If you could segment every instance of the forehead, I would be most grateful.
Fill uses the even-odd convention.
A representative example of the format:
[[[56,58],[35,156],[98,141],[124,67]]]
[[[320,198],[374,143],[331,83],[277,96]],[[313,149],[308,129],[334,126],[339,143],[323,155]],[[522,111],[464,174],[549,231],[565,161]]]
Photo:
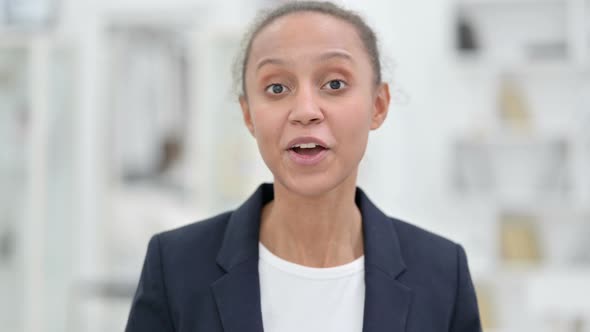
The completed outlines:
[[[255,63],[259,59],[264,57],[281,56],[295,57],[298,55],[305,56],[330,50],[342,50],[351,54],[353,58],[362,57],[367,58],[362,42],[355,27],[350,23],[343,20],[326,14],[310,12],[300,12],[286,15],[274,21],[260,31],[252,42],[249,59],[249,63]]]

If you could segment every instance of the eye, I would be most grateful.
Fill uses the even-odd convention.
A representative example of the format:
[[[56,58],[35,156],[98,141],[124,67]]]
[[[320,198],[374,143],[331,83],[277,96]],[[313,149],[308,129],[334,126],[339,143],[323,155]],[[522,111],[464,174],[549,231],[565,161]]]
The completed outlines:
[[[325,84],[322,88],[326,87],[330,90],[341,90],[346,87],[346,83],[344,81],[337,79],[333,80],[331,80]]]
[[[266,87],[265,91],[273,95],[279,95],[284,93],[287,89],[287,87],[282,84],[276,83],[274,83]]]

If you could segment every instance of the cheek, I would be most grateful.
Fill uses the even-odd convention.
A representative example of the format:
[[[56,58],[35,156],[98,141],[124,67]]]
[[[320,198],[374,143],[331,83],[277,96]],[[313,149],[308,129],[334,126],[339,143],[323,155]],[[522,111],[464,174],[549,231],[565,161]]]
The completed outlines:
[[[284,123],[280,112],[276,112],[276,110],[261,107],[253,112],[253,124],[255,132],[255,135],[259,149],[263,157],[276,151],[277,146],[279,146]]]
[[[370,102],[363,99],[354,99],[349,102],[343,107],[340,108],[341,114],[339,114],[336,125],[337,135],[338,141],[348,146],[356,152],[364,150],[366,146],[371,124],[370,107]]]

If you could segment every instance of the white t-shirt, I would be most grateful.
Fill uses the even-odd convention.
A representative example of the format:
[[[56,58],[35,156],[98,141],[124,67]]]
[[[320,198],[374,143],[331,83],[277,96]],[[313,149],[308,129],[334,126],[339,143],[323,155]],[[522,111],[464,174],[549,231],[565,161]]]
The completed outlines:
[[[344,265],[326,268],[316,268],[304,266],[287,261],[273,254],[263,244],[259,242],[259,270],[262,318],[265,332],[328,332],[332,331],[345,332],[358,332],[362,331],[365,293],[364,270],[364,256]]]

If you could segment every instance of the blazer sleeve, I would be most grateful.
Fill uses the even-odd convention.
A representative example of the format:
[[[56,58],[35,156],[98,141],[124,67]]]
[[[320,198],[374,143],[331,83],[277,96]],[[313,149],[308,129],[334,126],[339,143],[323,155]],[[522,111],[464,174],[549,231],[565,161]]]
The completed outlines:
[[[158,236],[154,235],[150,240],[137,289],[132,303],[125,332],[173,332],[174,330],[169,308],[163,276],[162,265],[162,260],[160,248],[160,241]]]
[[[452,318],[449,332],[482,332],[476,295],[470,274],[464,249],[461,245],[457,245],[457,266],[458,272],[456,294]]]

